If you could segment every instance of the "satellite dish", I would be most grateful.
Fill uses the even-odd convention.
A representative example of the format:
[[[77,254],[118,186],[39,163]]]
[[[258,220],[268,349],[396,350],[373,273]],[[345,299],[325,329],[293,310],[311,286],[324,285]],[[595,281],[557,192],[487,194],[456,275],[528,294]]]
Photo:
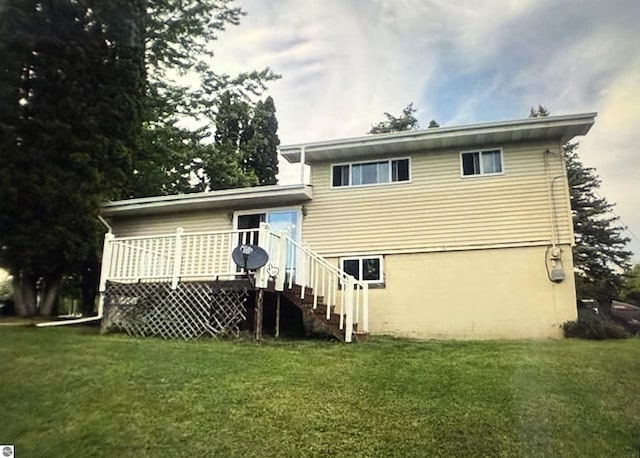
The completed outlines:
[[[269,257],[265,250],[256,245],[239,245],[232,252],[232,258],[234,263],[245,270],[255,270],[263,266],[267,263]]]

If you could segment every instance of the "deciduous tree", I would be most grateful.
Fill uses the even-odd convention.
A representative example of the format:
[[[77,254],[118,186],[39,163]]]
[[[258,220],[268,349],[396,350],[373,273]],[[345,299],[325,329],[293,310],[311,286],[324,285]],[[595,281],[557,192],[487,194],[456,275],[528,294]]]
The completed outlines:
[[[412,102],[402,110],[402,114],[397,117],[387,112],[384,112],[385,120],[373,125],[372,126],[368,133],[371,134],[378,134],[414,130],[419,129],[419,124],[418,120],[414,115],[417,110],[414,107]]]

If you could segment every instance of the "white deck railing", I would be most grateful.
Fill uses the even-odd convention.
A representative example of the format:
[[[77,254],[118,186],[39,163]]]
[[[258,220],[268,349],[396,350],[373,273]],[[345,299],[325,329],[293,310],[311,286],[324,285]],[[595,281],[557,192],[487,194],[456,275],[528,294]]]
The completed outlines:
[[[320,296],[324,297],[324,302],[327,306],[327,320],[332,311],[340,315],[340,328],[345,331],[345,342],[351,342],[354,324],[364,332],[368,332],[368,285],[355,279],[314,252],[306,245],[293,240],[285,234],[277,234],[270,231],[268,225],[262,223],[260,229],[196,232],[184,232],[181,228],[171,234],[131,237],[116,237],[109,233],[105,235],[100,286],[100,291],[104,293],[107,281],[128,282],[163,281],[171,282],[173,289],[182,281],[232,279],[242,275],[230,258],[233,248],[242,244],[256,244],[263,248],[269,256],[268,264],[255,271],[255,287],[266,288],[269,281],[273,279],[277,292],[297,285],[301,287],[301,299],[310,287],[313,294],[313,309],[317,308]]]

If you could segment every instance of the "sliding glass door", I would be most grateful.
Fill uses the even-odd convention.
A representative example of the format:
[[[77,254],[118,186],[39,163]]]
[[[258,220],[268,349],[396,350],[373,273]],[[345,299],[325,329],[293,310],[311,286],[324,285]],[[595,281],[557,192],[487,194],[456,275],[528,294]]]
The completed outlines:
[[[301,210],[298,208],[285,208],[283,209],[270,209],[254,211],[242,211],[236,212],[234,220],[234,228],[240,230],[258,229],[261,222],[265,222],[269,224],[269,229],[276,234],[284,233],[290,238],[295,241],[300,241],[301,237]],[[258,244],[258,231],[243,232],[238,235],[238,244]],[[295,248],[291,245],[287,245],[287,260],[286,264],[287,272],[293,274],[295,267]]]

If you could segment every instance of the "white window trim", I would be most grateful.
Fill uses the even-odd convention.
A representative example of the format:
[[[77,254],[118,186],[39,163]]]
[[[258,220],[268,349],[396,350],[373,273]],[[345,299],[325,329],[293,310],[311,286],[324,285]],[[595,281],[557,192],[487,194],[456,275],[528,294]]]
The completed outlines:
[[[489,148],[476,149],[472,150],[462,151],[459,153],[459,157],[460,177],[465,179],[470,178],[476,178],[483,177],[505,175],[505,167],[503,149],[500,147],[487,147]],[[482,169],[482,161],[481,157],[483,152],[492,152],[495,151],[499,151],[500,155],[501,167],[501,172],[485,173]],[[462,158],[464,154],[468,153],[480,153],[480,164],[481,172],[480,174],[464,175],[463,162]]]
[[[302,228],[303,220],[302,205],[297,206],[277,207],[258,208],[247,210],[237,210],[233,212],[232,225],[232,230],[238,230],[238,218],[239,216],[264,213],[284,211],[293,211],[297,212],[297,217],[299,222],[296,235],[298,241],[302,241]],[[230,273],[236,268],[234,261],[231,258],[231,254],[229,254]]]
[[[273,212],[288,211],[293,211],[297,212],[298,220],[299,222],[297,230],[297,240],[300,241],[302,236],[302,227],[303,221],[302,206],[277,207],[260,208],[248,210],[240,210],[234,211],[233,215],[232,230],[238,230],[238,217],[241,216],[247,215]]]
[[[362,260],[367,259],[378,259],[380,268],[380,280],[360,280],[361,282],[366,283],[370,285],[382,285],[385,283],[384,266],[384,255],[358,255],[356,256],[347,256],[339,258],[339,268],[343,271],[344,261],[351,260],[359,260],[359,271],[361,279],[362,277],[362,267],[363,265]]]
[[[410,156],[406,157],[395,157],[387,159],[383,158],[358,161],[335,163],[330,164],[329,169],[329,173],[330,189],[344,189],[383,186],[390,186],[408,184],[412,182],[412,160]],[[355,165],[383,162],[387,161],[389,165],[389,182],[364,184],[355,185],[351,184],[352,172],[352,166]],[[409,175],[408,180],[398,181],[391,181],[392,175],[392,161],[408,160],[408,169]],[[345,166],[349,166],[349,177],[350,185],[334,186],[333,181],[333,170],[334,166]]]

